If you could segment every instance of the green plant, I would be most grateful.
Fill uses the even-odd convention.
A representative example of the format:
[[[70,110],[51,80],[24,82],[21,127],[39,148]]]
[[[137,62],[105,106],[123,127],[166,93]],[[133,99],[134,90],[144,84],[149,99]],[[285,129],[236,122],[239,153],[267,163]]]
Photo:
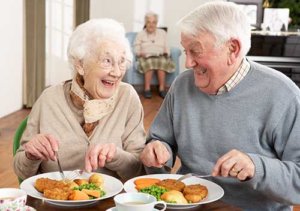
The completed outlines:
[[[289,28],[299,28],[300,26],[300,0],[275,0],[271,1],[272,8],[289,8],[290,10],[291,23],[289,24]]]

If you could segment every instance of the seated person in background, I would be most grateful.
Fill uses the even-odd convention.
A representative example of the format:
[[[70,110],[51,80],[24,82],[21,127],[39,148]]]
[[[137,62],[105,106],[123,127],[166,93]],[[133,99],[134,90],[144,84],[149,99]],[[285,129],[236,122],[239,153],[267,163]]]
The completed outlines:
[[[166,72],[169,73],[174,71],[175,66],[169,56],[169,49],[167,45],[167,36],[166,31],[157,28],[158,16],[157,14],[150,12],[145,15],[145,29],[138,33],[134,45],[134,50],[137,56],[139,66],[138,70],[144,74],[144,98],[152,98],[151,89],[151,82],[152,76],[154,71],[157,71],[157,75],[159,86],[159,94],[163,99],[166,95],[165,86],[165,80]]]
[[[251,41],[251,27],[246,16],[235,3],[216,1],[202,5],[181,19],[179,23],[181,34],[181,42],[186,54],[186,67],[191,69],[180,74],[173,83],[149,131],[148,143],[141,154],[141,159],[146,166],[155,168],[147,168],[148,173],[166,172],[161,167],[165,164],[171,166],[177,154],[182,164],[178,173],[183,174],[187,173],[212,174],[208,179],[217,183],[226,191],[222,200],[245,210],[283,211],[292,209],[292,204],[300,204],[300,91],[294,82],[278,71],[248,60],[245,56],[249,50]]]
[[[14,169],[16,174],[23,179],[40,173],[58,171],[56,160],[56,150],[60,159],[63,170],[84,169],[88,171],[96,171],[117,177],[125,180],[143,173],[143,167],[138,157],[145,144],[145,133],[143,123],[143,109],[138,95],[132,86],[121,81],[132,59],[132,55],[128,41],[125,36],[125,30],[121,24],[111,19],[95,19],[86,22],[77,27],[70,38],[68,49],[68,57],[70,65],[74,72],[74,79],[46,89],[35,103],[28,118],[27,126],[21,140],[21,145],[14,158]]]

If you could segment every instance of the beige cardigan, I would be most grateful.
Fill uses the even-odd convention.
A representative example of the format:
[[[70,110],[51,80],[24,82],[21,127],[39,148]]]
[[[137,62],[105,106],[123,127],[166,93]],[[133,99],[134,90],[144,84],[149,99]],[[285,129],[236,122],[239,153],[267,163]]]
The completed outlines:
[[[115,158],[97,171],[107,174],[118,177],[125,180],[144,173],[143,167],[139,159],[139,155],[145,145],[145,131],[143,125],[143,109],[139,97],[134,89],[131,85],[121,82],[117,102],[114,111],[100,120],[98,125],[94,130],[90,138],[85,134],[80,124],[83,120],[82,110],[78,110],[72,103],[69,93],[71,85],[70,81],[65,82],[67,83],[51,87],[45,90],[36,102],[28,118],[27,126],[21,140],[21,145],[14,158],[14,168],[15,172],[20,178],[24,179],[39,173],[58,171],[57,163],[52,161],[30,160],[26,156],[22,145],[31,140],[34,135],[41,133],[46,133],[54,135],[59,140],[59,155],[62,167],[65,170],[84,169],[84,165],[85,153],[90,144],[107,143],[114,143],[118,146]]]
[[[146,30],[144,30],[138,33],[135,40],[134,45],[134,52],[138,55],[142,53],[145,54],[146,57],[151,56],[156,56],[161,55],[165,53],[170,53],[167,44],[167,36],[166,32],[162,29],[157,28],[155,33],[150,35],[148,34]]]

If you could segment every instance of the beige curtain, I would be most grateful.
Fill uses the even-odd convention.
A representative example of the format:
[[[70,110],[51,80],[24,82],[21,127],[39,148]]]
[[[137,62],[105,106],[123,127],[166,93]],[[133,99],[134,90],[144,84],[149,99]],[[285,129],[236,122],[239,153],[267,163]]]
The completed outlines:
[[[75,0],[75,27],[82,23],[87,22],[85,21],[89,20],[90,6],[90,0]]]
[[[25,107],[31,107],[37,99],[45,87],[45,12],[45,0],[24,0],[25,8],[25,43],[24,76],[24,103]]]

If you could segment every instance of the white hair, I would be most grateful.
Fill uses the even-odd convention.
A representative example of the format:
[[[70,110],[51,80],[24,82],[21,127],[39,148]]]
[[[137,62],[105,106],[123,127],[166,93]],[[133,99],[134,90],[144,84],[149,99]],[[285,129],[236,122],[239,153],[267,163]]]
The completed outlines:
[[[229,2],[214,1],[214,2],[205,3],[194,10],[179,20],[178,24],[182,33],[189,35],[198,36],[202,32],[206,32],[210,33],[215,37],[217,41],[216,45],[224,43],[232,38],[237,39],[241,42],[241,57],[245,56],[248,52],[250,48],[251,44],[251,28],[249,20],[245,14],[235,3]]]
[[[155,13],[151,11],[150,11],[146,13],[144,19],[145,23],[146,23],[149,17],[153,17],[157,20],[155,21],[158,21],[158,14]]]
[[[74,72],[76,73],[76,70],[74,68],[74,62],[77,60],[81,60],[90,55],[91,52],[96,52],[95,50],[99,47],[99,43],[104,42],[102,41],[110,40],[119,44],[120,46],[125,48],[126,59],[131,62],[133,56],[131,51],[129,42],[125,35],[125,30],[122,24],[112,19],[108,19],[92,19],[78,26],[74,31],[71,36],[69,40],[68,51],[67,51],[69,63]]]

